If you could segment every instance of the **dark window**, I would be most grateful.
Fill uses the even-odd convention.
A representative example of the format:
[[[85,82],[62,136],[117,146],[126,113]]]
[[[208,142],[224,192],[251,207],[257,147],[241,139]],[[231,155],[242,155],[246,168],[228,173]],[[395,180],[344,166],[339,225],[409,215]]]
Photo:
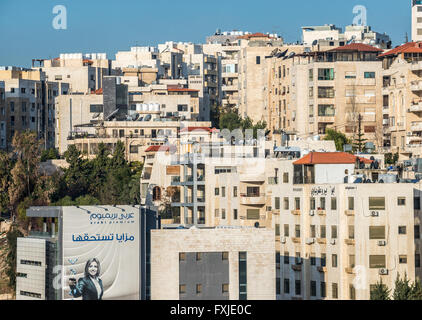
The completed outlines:
[[[287,265],[290,263],[289,259],[290,261],[289,256],[289,252],[284,252],[284,264],[288,264]]]
[[[415,197],[414,200],[414,210],[420,210],[420,197]]]
[[[324,298],[326,297],[326,282],[321,282],[320,285],[321,293],[321,297]]]
[[[316,281],[311,281],[311,291],[310,295],[313,297],[316,297],[317,293],[316,290],[317,292],[316,287]]]
[[[289,294],[290,292],[290,280],[288,279],[284,279],[284,292],[285,294]]]
[[[399,226],[398,229],[398,234],[406,234],[406,226]]]
[[[295,295],[301,295],[301,281],[299,280],[295,280]]]
[[[239,210],[235,209],[233,211],[234,216],[234,220],[237,220],[238,218],[238,211]]]
[[[239,300],[247,300],[247,252],[239,252]]]
[[[420,227],[419,225],[415,225],[414,228],[414,235],[415,239],[420,239]]]
[[[90,105],[90,113],[102,113],[103,111],[103,105],[96,105],[92,104],[94,105]]]
[[[260,64],[260,56],[256,56],[256,64]]]

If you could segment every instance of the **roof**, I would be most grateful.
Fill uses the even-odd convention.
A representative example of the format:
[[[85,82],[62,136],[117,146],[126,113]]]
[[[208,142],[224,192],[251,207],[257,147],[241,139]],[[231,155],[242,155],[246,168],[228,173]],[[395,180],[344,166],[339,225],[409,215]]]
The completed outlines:
[[[350,44],[342,46],[329,50],[328,49],[329,52],[338,51],[351,51],[356,52],[354,51],[363,52],[382,52],[384,51],[380,49],[366,44],[358,43],[354,43]]]
[[[267,34],[259,33],[260,32],[252,34],[248,34],[241,36],[240,36],[236,39],[247,39],[247,40],[251,38],[260,37],[270,38],[271,37]]]
[[[352,164],[356,163],[356,158],[363,162],[367,164],[374,162],[371,160],[355,156],[351,154],[343,152],[311,152],[302,158],[293,163],[295,165],[323,164]]]
[[[379,57],[383,57],[397,55],[403,53],[422,53],[422,42],[409,42],[405,44],[404,44],[384,53],[379,56]]]
[[[188,127],[181,129],[180,132],[184,132],[201,131],[205,131],[210,133],[215,132],[219,132],[219,130],[215,128],[203,127]]]
[[[299,152],[302,150],[298,147],[278,147],[274,149],[274,152]]]
[[[176,147],[172,145],[154,145],[149,147],[144,151],[147,152],[157,152],[159,151],[164,152],[175,151],[176,149]]]
[[[100,89],[93,91],[95,90],[91,90],[91,94],[102,95],[103,93],[103,89],[102,88],[98,88]]]
[[[199,92],[199,90],[186,88],[167,88],[167,91],[170,92]]]

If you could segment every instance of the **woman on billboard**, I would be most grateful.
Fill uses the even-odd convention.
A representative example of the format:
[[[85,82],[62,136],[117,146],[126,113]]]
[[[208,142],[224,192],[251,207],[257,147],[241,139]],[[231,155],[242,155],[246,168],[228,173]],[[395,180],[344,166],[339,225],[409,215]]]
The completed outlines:
[[[69,279],[69,286],[71,290],[70,294],[76,298],[82,296],[82,300],[102,300],[103,292],[103,286],[102,281],[99,277],[100,273],[100,264],[97,258],[92,258],[87,261],[85,268],[85,276],[79,279],[78,283],[76,283],[76,279],[73,278]]]

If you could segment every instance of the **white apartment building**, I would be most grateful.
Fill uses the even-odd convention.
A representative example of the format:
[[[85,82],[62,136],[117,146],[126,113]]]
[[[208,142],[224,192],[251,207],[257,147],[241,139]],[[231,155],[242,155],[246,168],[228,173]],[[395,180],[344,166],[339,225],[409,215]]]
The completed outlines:
[[[418,0],[411,0],[412,8],[412,15],[411,19],[412,27],[411,25],[412,31],[412,41],[422,41],[422,1]]]

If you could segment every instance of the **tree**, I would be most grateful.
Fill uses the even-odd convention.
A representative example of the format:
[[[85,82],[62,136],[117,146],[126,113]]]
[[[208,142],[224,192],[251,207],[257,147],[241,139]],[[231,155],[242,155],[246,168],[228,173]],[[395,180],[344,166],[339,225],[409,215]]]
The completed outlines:
[[[8,194],[9,187],[12,181],[11,173],[12,167],[12,162],[9,156],[5,152],[0,151],[0,213],[9,211],[10,201],[9,192]]]
[[[60,189],[58,197],[68,195],[72,198],[75,198],[88,192],[89,167],[87,160],[84,160],[80,152],[74,145],[70,145],[68,149],[65,153],[65,160],[69,163],[69,167],[64,170],[63,180],[63,184],[60,185],[66,189]]]
[[[422,300],[422,284],[420,280],[418,279],[412,284],[411,289],[411,293],[409,299],[410,300]]]
[[[326,135],[324,139],[324,140],[329,141],[333,141],[335,142],[336,150],[339,151],[343,151],[343,146],[346,144],[350,144],[350,139],[347,138],[346,135],[340,132],[333,129],[327,128],[326,131]]]
[[[378,281],[372,290],[371,289],[370,295],[370,299],[373,300],[390,300],[390,292],[391,292],[386,285],[382,283],[382,279],[381,278],[379,283]]]
[[[103,142],[98,145],[98,152],[95,159],[89,164],[92,166],[90,173],[89,181],[90,179],[89,188],[90,194],[100,198],[101,188],[105,183],[107,179],[110,166],[110,161],[109,157],[110,153],[107,147]]]
[[[56,159],[60,159],[60,156],[58,150],[54,148],[51,148],[47,150],[43,150],[41,156],[41,162],[44,162],[48,160]]]
[[[363,132],[362,134],[362,125],[361,127],[362,121],[362,117],[359,113],[358,118],[358,129],[357,138],[354,140],[355,142],[353,146],[354,146],[354,148],[360,152],[362,152],[364,143],[368,140],[363,138],[364,134]]]
[[[236,112],[229,112],[220,116],[219,123],[219,128],[222,129],[227,129],[231,131],[235,130],[236,129],[242,129],[245,124],[245,123]]]
[[[407,274],[405,274],[403,279],[400,279],[400,277],[398,273],[397,276],[395,283],[395,288],[393,294],[393,299],[396,300],[410,300],[411,296],[412,290],[409,279],[407,278]]]
[[[6,270],[6,274],[9,279],[9,286],[15,291],[16,279],[16,267],[17,263],[16,262],[17,240],[18,237],[23,237],[23,235],[15,225],[9,230],[6,236],[7,242],[7,248],[6,263],[7,265]]]

